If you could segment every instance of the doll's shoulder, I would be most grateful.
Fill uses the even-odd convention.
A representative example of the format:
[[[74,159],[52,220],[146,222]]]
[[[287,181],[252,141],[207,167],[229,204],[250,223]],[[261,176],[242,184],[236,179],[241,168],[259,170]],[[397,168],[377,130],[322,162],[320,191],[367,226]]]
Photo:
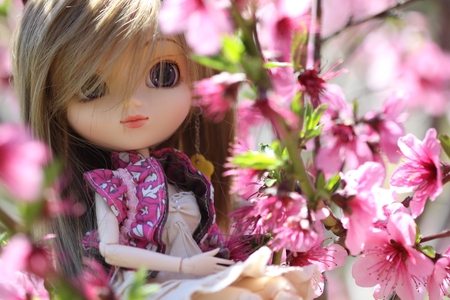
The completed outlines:
[[[186,154],[179,150],[174,148],[164,148],[159,150],[152,152],[152,156],[155,157],[162,166],[167,177],[176,177],[181,175],[181,180],[189,180],[193,178],[200,181],[209,187],[212,191],[213,189],[210,179],[201,172],[196,169],[193,165],[190,158]],[[186,176],[182,176],[181,172],[182,173]]]
[[[113,169],[97,169],[86,172],[83,175],[87,189],[93,191],[99,195],[106,201],[120,221],[126,219],[129,206],[134,207],[146,204],[153,205],[155,201],[158,208],[166,197],[165,180],[164,172],[159,162],[153,157],[146,158],[136,152],[113,152],[111,155]]]

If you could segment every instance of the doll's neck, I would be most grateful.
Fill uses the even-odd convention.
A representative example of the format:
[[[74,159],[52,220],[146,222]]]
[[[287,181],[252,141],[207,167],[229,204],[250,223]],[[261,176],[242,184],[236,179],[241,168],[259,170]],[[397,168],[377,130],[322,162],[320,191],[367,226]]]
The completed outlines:
[[[141,149],[135,150],[144,157],[146,158],[150,157],[150,152],[148,148],[143,148],[145,149]]]

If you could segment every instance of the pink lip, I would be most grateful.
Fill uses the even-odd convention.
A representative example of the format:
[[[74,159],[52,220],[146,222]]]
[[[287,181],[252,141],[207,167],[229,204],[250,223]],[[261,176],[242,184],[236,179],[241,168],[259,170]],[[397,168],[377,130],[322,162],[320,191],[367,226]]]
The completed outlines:
[[[132,116],[129,116],[125,118],[126,119],[120,121],[120,123],[129,128],[138,128],[144,125],[149,118],[145,116],[141,115],[136,115]]]

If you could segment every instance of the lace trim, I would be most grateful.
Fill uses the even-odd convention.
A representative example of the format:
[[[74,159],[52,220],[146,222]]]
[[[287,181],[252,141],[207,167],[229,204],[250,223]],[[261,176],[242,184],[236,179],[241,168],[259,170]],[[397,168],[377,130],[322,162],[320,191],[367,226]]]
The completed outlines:
[[[121,243],[125,244],[127,239],[126,238],[128,234],[131,230],[131,224],[136,220],[136,216],[137,212],[136,208],[139,202],[139,201],[136,195],[136,185],[131,175],[127,170],[123,169],[118,169],[117,171],[124,184],[127,186],[127,191],[128,205],[127,215],[120,230],[120,235]]]

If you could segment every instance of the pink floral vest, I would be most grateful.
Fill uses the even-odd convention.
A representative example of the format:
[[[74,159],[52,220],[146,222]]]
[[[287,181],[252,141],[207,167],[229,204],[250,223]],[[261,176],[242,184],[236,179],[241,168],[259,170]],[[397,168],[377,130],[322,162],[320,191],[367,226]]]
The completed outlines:
[[[101,169],[85,172],[84,178],[91,189],[104,198],[119,221],[120,231],[119,244],[146,249],[157,252],[165,253],[165,245],[161,239],[161,235],[168,215],[168,192],[167,187],[168,179],[183,190],[191,191],[195,194],[201,214],[201,222],[192,236],[202,251],[208,251],[223,243],[223,237],[215,221],[214,196],[214,190],[210,180],[193,167],[188,157],[183,153],[175,149],[165,148],[152,153],[152,157],[146,158],[136,152],[112,152],[112,159],[113,165],[116,170]],[[96,231],[89,231],[83,241],[84,248],[88,251],[91,246],[98,248],[98,235]]]

